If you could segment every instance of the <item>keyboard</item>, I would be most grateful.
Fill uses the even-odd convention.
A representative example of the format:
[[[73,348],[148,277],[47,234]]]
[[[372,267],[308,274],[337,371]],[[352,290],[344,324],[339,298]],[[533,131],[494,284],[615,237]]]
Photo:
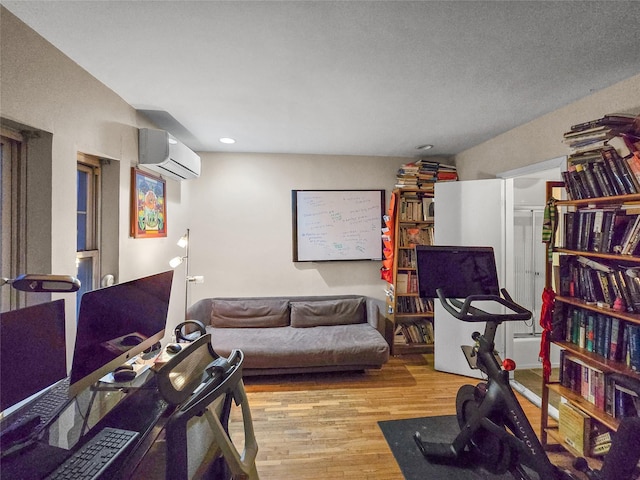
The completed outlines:
[[[69,404],[70,400],[68,396],[68,392],[70,383],[69,376],[57,383],[34,401],[19,410],[13,415],[7,417],[7,422],[2,426],[1,439],[1,443],[5,446],[13,441],[19,441],[26,437],[35,437]]]
[[[47,391],[32,404],[23,415],[39,415],[41,419],[40,429],[46,426],[69,402],[69,387],[70,383],[69,376],[56,384]]]
[[[52,473],[48,476],[46,480],[91,480],[98,479],[106,470],[127,448],[138,436],[139,432],[107,427],[99,432],[79,449]]]

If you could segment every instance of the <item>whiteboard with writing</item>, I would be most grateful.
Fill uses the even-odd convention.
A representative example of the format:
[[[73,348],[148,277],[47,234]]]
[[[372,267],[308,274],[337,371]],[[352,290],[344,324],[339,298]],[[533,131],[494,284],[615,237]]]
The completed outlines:
[[[293,261],[301,262],[306,261],[375,260],[382,260],[382,244],[381,235],[382,217],[385,203],[384,190],[292,190],[293,227]]]

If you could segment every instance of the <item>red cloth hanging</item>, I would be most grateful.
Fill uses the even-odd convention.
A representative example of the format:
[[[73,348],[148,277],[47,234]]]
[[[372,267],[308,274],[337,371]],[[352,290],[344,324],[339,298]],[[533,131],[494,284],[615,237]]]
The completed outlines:
[[[551,374],[550,347],[550,337],[552,329],[552,324],[555,296],[553,289],[547,287],[543,290],[542,297],[542,303],[540,321],[540,325],[542,328],[541,344],[539,358],[542,362],[544,383],[548,382]]]
[[[389,283],[393,284],[393,265],[395,261],[393,253],[394,251],[394,234],[396,210],[396,194],[394,191],[391,196],[388,211],[385,217],[385,225],[387,229],[386,233],[383,236],[383,251],[384,257],[381,269],[381,279]]]

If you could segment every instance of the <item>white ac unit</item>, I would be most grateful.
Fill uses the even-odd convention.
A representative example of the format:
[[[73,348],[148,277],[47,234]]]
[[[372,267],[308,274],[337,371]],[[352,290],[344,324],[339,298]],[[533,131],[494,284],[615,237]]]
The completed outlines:
[[[201,160],[198,155],[166,131],[146,128],[141,128],[139,132],[139,165],[168,177],[178,180],[185,180],[199,178],[201,169]]]

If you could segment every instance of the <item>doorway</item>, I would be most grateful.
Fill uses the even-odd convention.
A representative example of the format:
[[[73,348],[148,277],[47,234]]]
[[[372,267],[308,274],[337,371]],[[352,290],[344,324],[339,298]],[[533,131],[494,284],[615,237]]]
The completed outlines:
[[[502,173],[500,177],[513,179],[513,254],[511,259],[507,259],[507,268],[512,271],[512,285],[514,300],[533,312],[531,320],[524,322],[508,322],[506,331],[507,353],[516,363],[517,367],[512,376],[512,387],[537,405],[541,405],[542,378],[542,366],[539,360],[541,333],[542,329],[539,325],[545,279],[546,255],[546,247],[542,240],[542,229],[547,181],[561,181],[561,169],[566,158],[561,157],[532,165],[523,169]],[[556,375],[559,362],[559,349],[553,347],[551,353],[551,361]]]

